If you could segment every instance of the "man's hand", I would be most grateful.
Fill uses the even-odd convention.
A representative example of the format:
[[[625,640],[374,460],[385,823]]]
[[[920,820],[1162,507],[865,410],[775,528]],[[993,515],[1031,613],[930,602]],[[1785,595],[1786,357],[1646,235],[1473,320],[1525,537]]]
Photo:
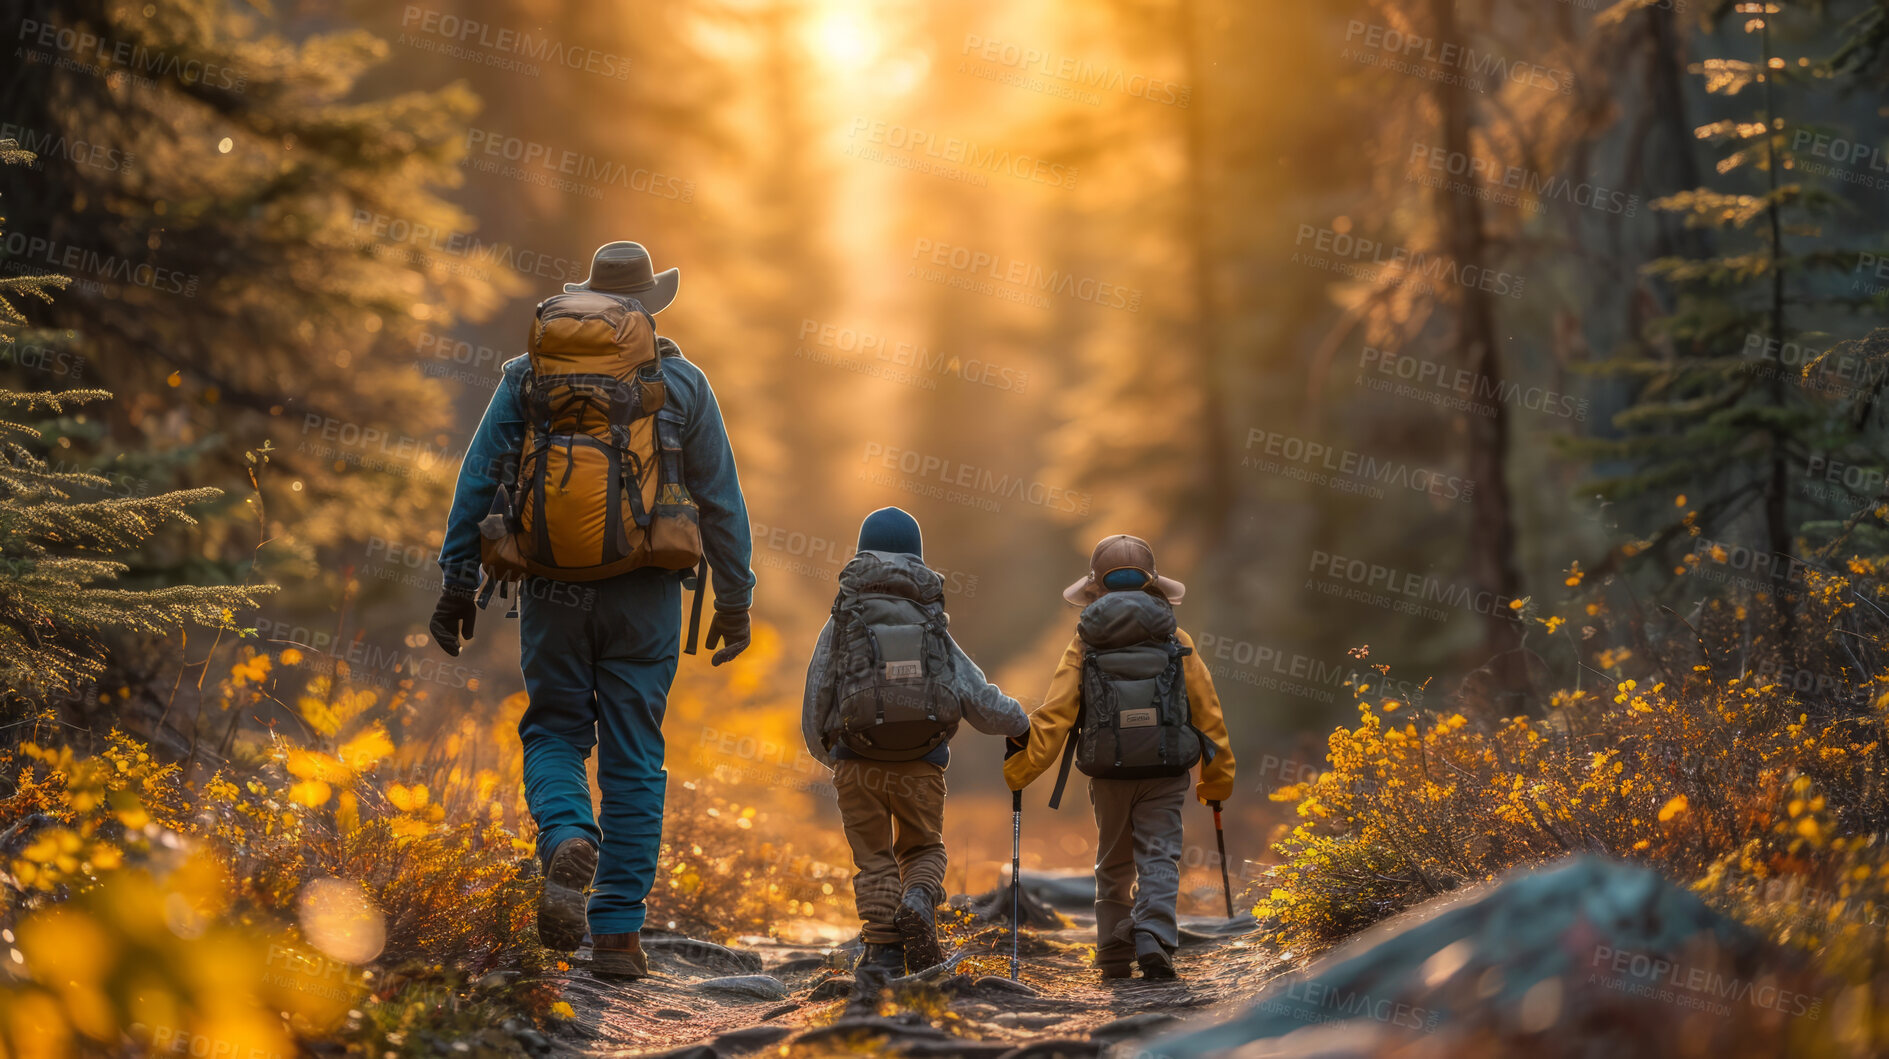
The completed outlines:
[[[468,640],[472,638],[478,609],[473,589],[448,587],[442,593],[428,627],[436,643],[449,655],[457,657],[461,650],[461,638]]]
[[[747,611],[721,611],[717,610],[712,620],[704,642],[705,648],[714,649],[718,642],[724,645],[711,657],[711,665],[719,666],[735,658],[750,645],[750,619]]]

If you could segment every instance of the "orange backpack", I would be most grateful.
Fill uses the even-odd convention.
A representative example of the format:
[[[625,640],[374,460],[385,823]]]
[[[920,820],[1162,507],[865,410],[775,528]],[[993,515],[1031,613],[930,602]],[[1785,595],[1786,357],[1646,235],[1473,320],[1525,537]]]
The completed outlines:
[[[531,575],[566,581],[594,581],[646,566],[680,571],[698,566],[702,558],[698,509],[682,478],[681,433],[686,421],[680,410],[667,407],[665,382],[652,317],[634,300],[581,290],[554,295],[538,305],[527,345],[530,367],[523,392],[527,425],[513,490],[501,486],[492,511],[482,523],[482,561],[495,583]]]

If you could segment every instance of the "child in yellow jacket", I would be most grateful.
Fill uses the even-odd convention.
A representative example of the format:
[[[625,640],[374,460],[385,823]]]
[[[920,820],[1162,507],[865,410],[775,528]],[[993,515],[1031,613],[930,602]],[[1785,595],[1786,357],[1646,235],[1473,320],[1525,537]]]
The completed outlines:
[[[1176,915],[1182,847],[1182,813],[1192,764],[1200,763],[1195,795],[1203,803],[1217,803],[1231,794],[1236,769],[1221,706],[1206,665],[1194,651],[1191,637],[1173,622],[1172,605],[1182,599],[1184,585],[1156,573],[1152,549],[1140,538],[1116,534],[1095,547],[1088,574],[1064,591],[1066,601],[1084,608],[1078,627],[1054,674],[1045,702],[1032,714],[1027,742],[1013,743],[1004,773],[1011,790],[1021,790],[1063,758],[1071,758],[1087,774],[1098,832],[1096,871],[1097,962],[1106,978],[1127,978],[1138,963],[1145,978],[1174,979],[1172,955],[1179,942]]]

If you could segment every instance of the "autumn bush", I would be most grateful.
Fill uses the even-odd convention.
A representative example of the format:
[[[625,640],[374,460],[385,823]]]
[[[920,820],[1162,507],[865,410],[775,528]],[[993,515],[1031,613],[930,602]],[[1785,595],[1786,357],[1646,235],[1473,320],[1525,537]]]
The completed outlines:
[[[553,958],[537,945],[531,917],[537,882],[517,808],[520,786],[516,748],[470,718],[405,749],[393,737],[424,691],[357,689],[335,675],[300,675],[301,652],[243,649],[216,694],[229,707],[289,691],[305,734],[238,744],[234,757],[196,782],[125,732],[115,731],[90,755],[63,744],[49,714],[31,739],[0,753],[0,767],[16,781],[0,808],[7,886],[5,921],[20,950],[3,984],[6,1040],[19,1055],[112,1051],[127,1041],[158,1049],[216,1045],[238,1054],[287,1055],[299,1040],[338,1040],[366,1054],[403,1053],[425,1035],[452,1040],[481,1033],[502,1013],[547,1014],[556,999],[543,980]]]
[[[669,696],[665,719],[670,779],[658,873],[649,901],[649,926],[722,941],[748,934],[806,943],[833,935],[835,927],[856,931],[851,888],[852,859],[839,828],[816,821],[816,805],[831,802],[830,772],[805,754],[800,729],[803,659],[793,656],[775,625],[757,622],[751,647],[725,666],[682,665]]]
[[[442,692],[402,679],[380,688],[355,679],[346,663],[294,647],[261,648],[237,645],[189,727],[193,761],[172,760],[130,732],[115,730],[93,746],[48,712],[0,751],[0,769],[13,783],[0,805],[1,924],[22,955],[0,958],[0,1056],[111,1052],[129,1042],[154,1049],[222,1046],[236,1054],[287,1055],[316,1040],[364,1055],[431,1054],[432,1042],[471,1041],[494,1053],[519,1052],[516,1039],[493,1028],[509,1016],[549,1023],[572,1013],[559,997],[568,959],[538,946],[534,913],[540,885],[516,729],[526,696],[481,701],[476,690]],[[708,740],[679,736],[649,927],[726,941],[749,934],[817,942],[853,921],[849,855],[837,831],[809,824],[814,793],[782,788],[753,762],[685,748]],[[739,707],[745,732],[765,732],[771,746],[790,746],[797,718],[774,681],[779,635],[761,626],[753,654],[722,671],[685,673],[672,697],[671,727],[685,731]],[[75,945],[98,957],[73,960]]]
[[[1889,626],[1889,589],[1876,562],[1860,557],[1839,565],[1793,564],[1783,585],[1738,574],[1722,546],[1701,545],[1673,571],[1704,590],[1688,614],[1639,599],[1622,578],[1589,585],[1578,566],[1568,572],[1571,618],[1538,615],[1532,600],[1517,606],[1516,619],[1532,629],[1525,652],[1568,661],[1573,679],[1522,716],[1490,716],[1474,708],[1418,710],[1359,685],[1358,722],[1330,734],[1326,769],[1273,797],[1295,804],[1296,820],[1274,848],[1280,858],[1254,908],[1276,942],[1293,949],[1319,948],[1419,901],[1515,868],[1572,853],[1596,853],[1649,864],[1782,943],[1810,950],[1820,967],[1862,989],[1851,1009],[1881,1011],[1889,940],[1889,752],[1889,659],[1880,646]]]
[[[671,785],[657,882],[649,900],[649,926],[722,941],[745,935],[776,936],[794,928],[799,920],[852,921],[851,858],[841,838],[831,830],[806,827],[806,805],[777,795],[761,800],[758,790],[745,799],[704,782],[691,780]]]

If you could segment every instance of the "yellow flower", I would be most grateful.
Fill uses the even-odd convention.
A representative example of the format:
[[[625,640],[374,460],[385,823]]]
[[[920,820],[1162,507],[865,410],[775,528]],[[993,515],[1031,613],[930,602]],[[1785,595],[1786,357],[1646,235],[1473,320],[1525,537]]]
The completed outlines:
[[[288,751],[285,765],[290,774],[300,780],[330,782],[340,782],[350,777],[350,771],[341,762],[328,755],[300,748],[293,748]],[[252,790],[258,794],[265,793],[252,785]]]
[[[1667,822],[1689,810],[1689,802],[1686,795],[1681,794],[1675,796],[1666,803],[1659,812],[1658,819],[1662,822]]]
[[[427,806],[429,799],[429,792],[425,785],[415,785],[411,787],[396,783],[387,788],[388,799],[395,807],[404,812],[416,812]]]
[[[333,794],[331,784],[319,779],[308,779],[294,784],[287,793],[291,802],[313,808],[325,805]]]
[[[399,838],[417,838],[427,833],[429,827],[425,822],[409,817],[399,817],[393,819],[390,824],[392,832]]]
[[[342,745],[337,752],[338,756],[349,768],[358,770],[373,764],[391,755],[395,749],[384,727],[376,722]]]

